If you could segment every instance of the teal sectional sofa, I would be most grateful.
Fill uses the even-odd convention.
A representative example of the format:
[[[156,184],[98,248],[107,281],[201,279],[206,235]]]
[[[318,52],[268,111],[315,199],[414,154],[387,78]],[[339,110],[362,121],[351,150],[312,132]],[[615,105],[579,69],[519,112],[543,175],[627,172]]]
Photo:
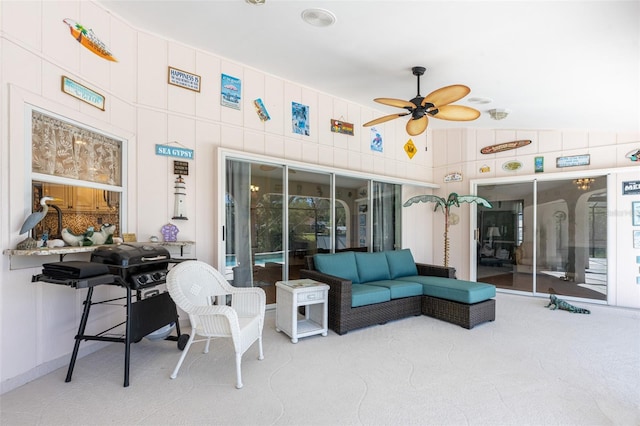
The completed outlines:
[[[306,268],[300,271],[301,277],[313,279],[330,285],[328,308],[329,328],[342,335],[351,330],[411,316],[426,315],[454,323],[469,329],[478,324],[495,319],[495,285],[455,279],[455,269],[432,265],[416,263],[409,249],[398,250],[368,253],[347,251],[333,254],[319,254],[305,257]]]

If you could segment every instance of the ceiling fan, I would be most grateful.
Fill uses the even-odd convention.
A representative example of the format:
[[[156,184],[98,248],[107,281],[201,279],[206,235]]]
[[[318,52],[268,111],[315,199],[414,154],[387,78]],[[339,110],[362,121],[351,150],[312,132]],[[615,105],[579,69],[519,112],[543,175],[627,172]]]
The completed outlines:
[[[420,66],[412,67],[413,75],[417,76],[417,95],[409,101],[391,98],[375,98],[374,101],[382,104],[406,109],[408,112],[393,114],[377,118],[364,124],[363,127],[368,127],[407,115],[412,115],[406,126],[407,133],[412,136],[418,135],[425,131],[428,125],[428,116],[451,121],[469,121],[477,119],[480,115],[479,111],[473,108],[459,105],[448,105],[461,99],[471,92],[468,86],[460,85],[452,85],[443,87],[432,92],[424,98],[420,94],[420,78],[424,73],[426,69]]]

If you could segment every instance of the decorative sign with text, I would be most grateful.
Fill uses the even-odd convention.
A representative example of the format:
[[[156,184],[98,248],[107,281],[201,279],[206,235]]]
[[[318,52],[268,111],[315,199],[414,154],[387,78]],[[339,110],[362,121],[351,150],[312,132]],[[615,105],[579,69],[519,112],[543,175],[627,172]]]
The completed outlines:
[[[172,67],[168,67],[168,83],[180,87],[198,92],[200,92],[201,77],[198,75],[192,74]]]
[[[156,155],[167,156],[187,159],[192,160],[194,159],[194,151],[190,149],[170,146],[164,145],[156,144]]]
[[[584,154],[586,155],[581,155],[561,157],[556,157],[556,167],[559,168],[590,165],[590,154]]]
[[[182,161],[176,161],[178,160],[174,161],[174,174],[178,175],[187,176],[188,176],[189,166],[188,162]]]
[[[349,123],[339,120],[331,119],[331,132],[349,135],[354,136],[354,127],[353,123]]]
[[[62,76],[62,91],[67,94],[87,103],[101,110],[105,111],[105,97],[98,93],[65,76]]]

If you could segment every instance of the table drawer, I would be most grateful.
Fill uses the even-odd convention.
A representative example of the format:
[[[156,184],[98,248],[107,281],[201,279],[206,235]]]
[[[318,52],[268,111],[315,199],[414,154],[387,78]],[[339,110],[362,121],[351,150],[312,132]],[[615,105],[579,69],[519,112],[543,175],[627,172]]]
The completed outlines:
[[[316,290],[318,291],[314,291],[299,293],[297,295],[297,301],[298,303],[318,300],[323,300],[324,296],[324,291],[322,290]]]

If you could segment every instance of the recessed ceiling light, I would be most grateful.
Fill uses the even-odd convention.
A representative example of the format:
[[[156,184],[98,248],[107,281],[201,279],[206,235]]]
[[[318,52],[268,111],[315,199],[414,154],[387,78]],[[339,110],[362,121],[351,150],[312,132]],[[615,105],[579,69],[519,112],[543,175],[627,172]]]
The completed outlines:
[[[493,100],[491,98],[483,97],[472,97],[467,99],[467,101],[470,103],[480,104],[484,104],[491,103]]]
[[[311,8],[303,11],[301,15],[302,19],[309,24],[314,26],[321,27],[326,27],[331,25],[336,22],[336,16],[331,12],[327,10],[318,8]]]

